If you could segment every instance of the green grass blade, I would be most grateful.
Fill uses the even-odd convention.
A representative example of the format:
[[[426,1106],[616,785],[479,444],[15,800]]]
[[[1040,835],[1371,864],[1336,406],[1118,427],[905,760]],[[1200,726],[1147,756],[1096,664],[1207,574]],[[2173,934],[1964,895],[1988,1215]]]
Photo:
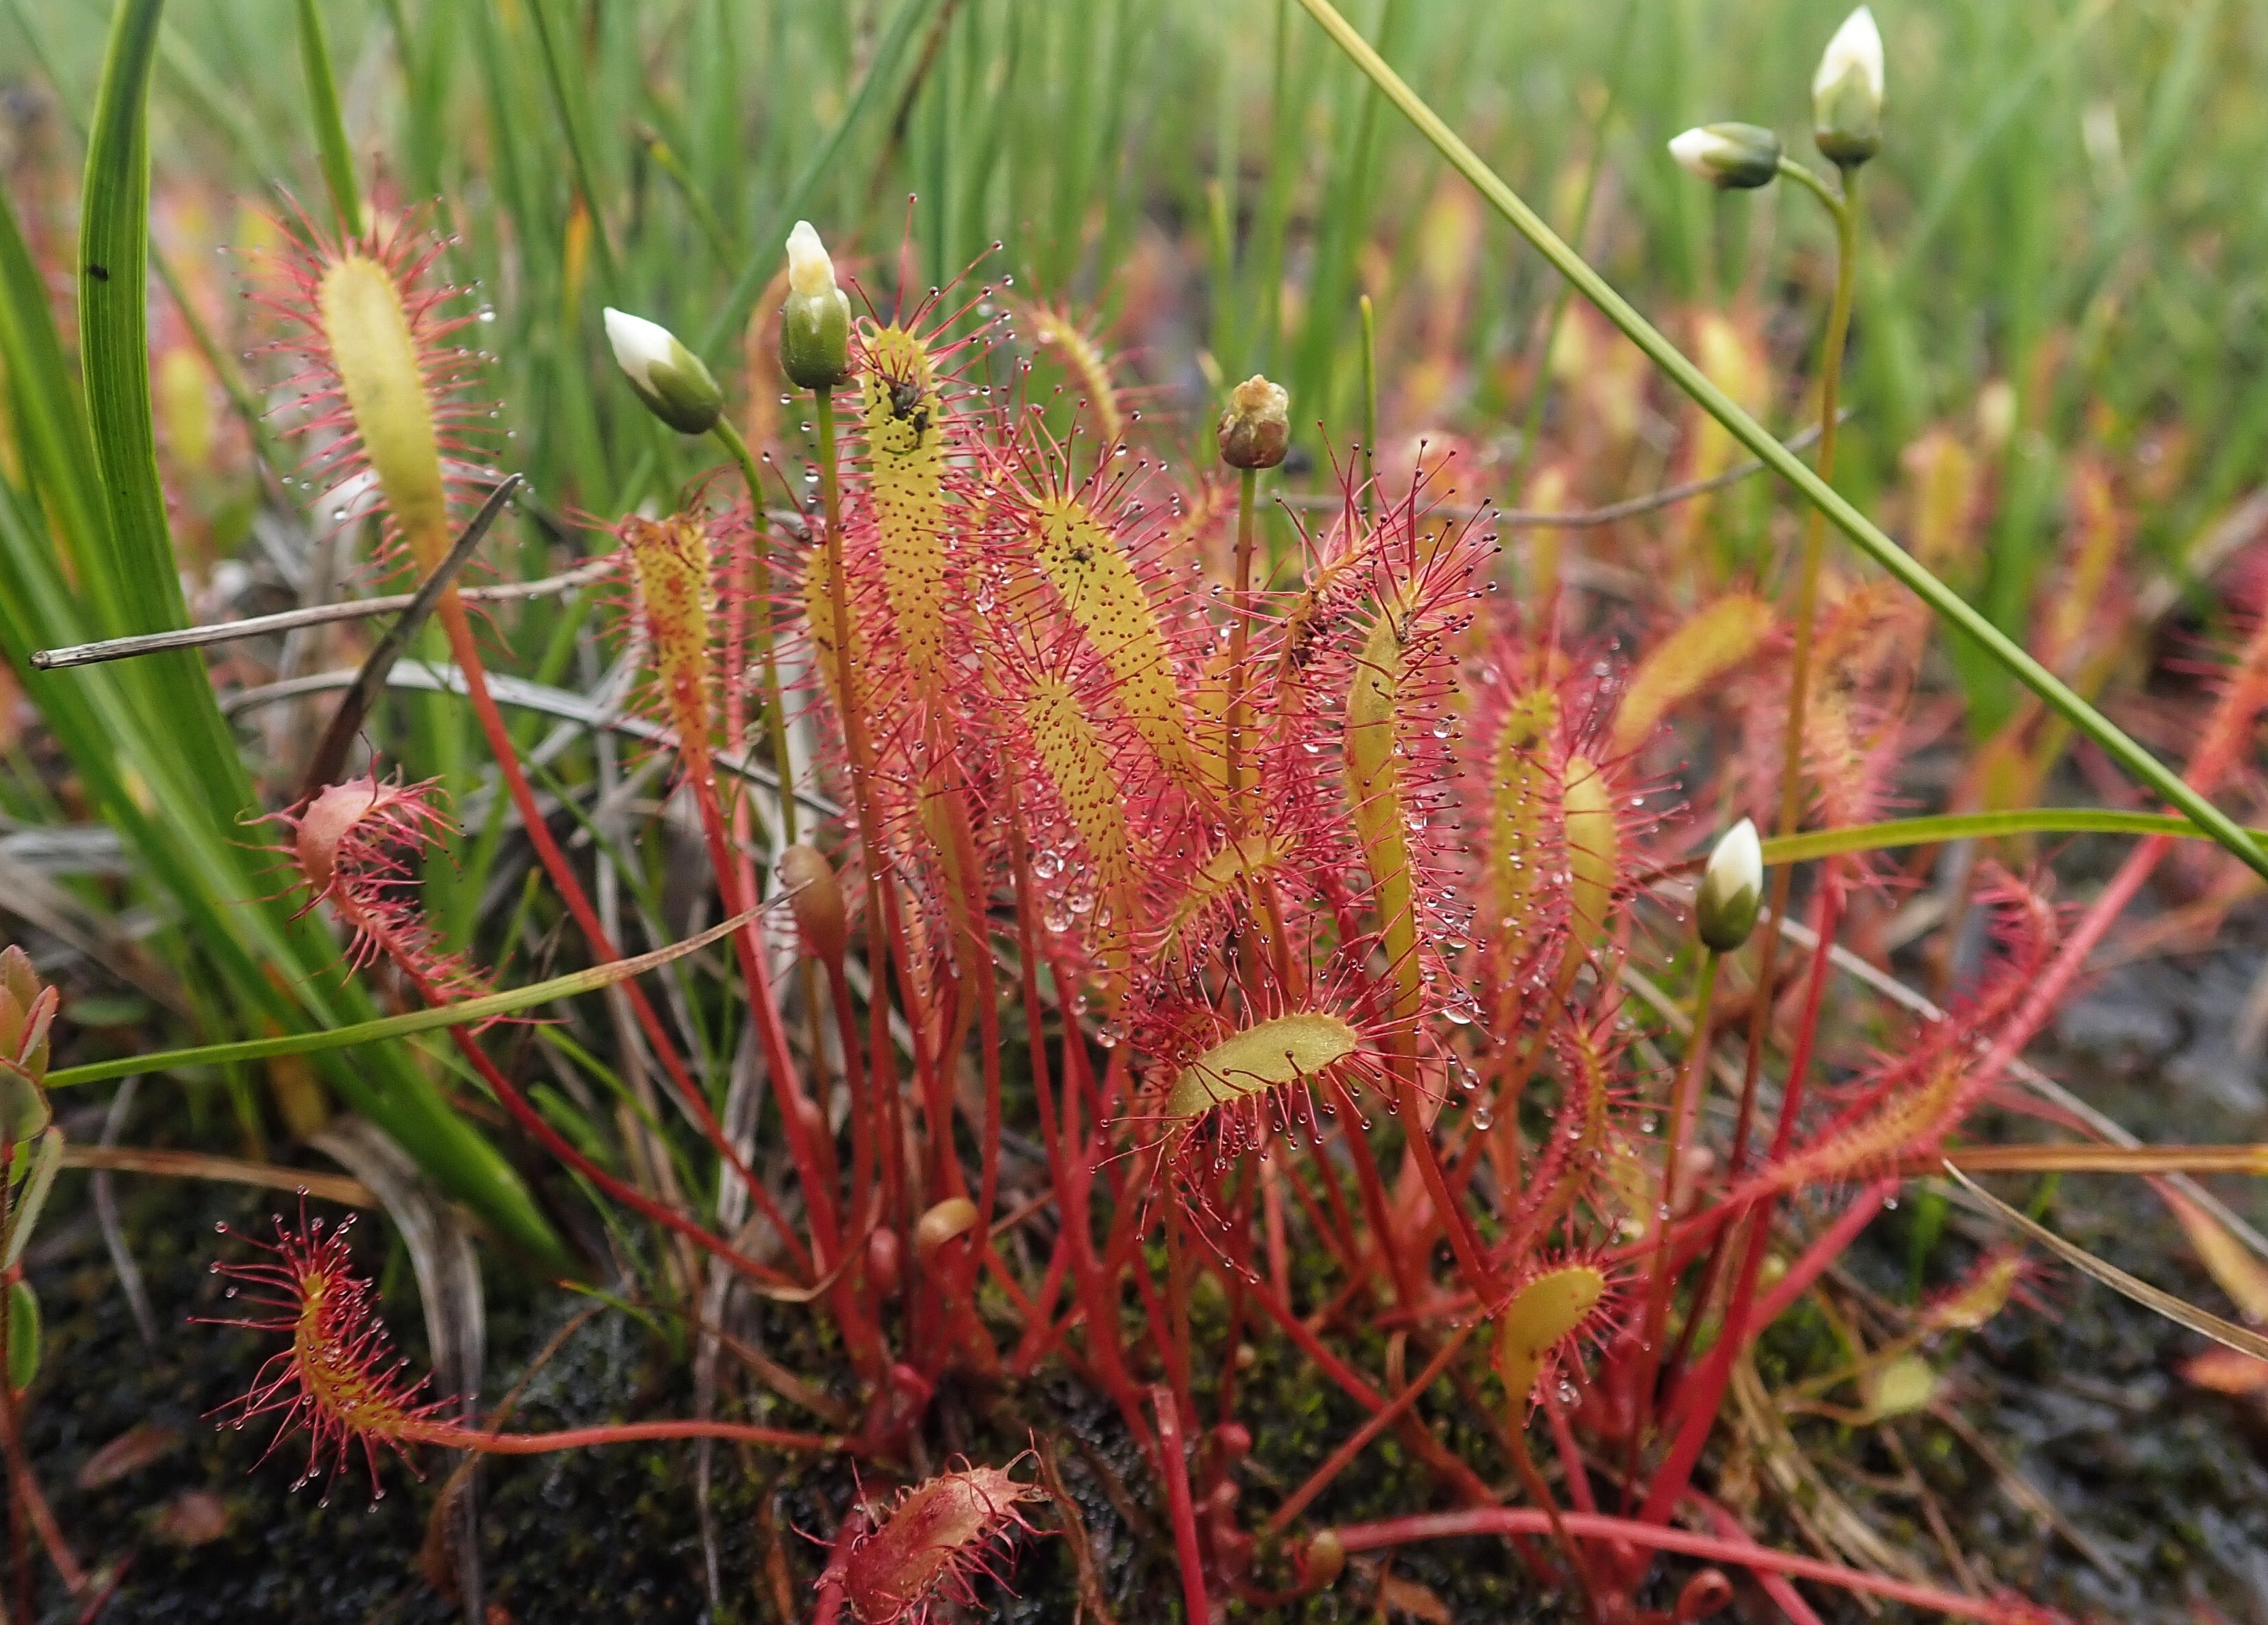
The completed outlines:
[[[107,634],[124,629],[110,588],[112,578],[99,564],[108,554],[107,521],[83,402],[48,307],[46,288],[4,195],[0,195],[0,366],[33,409],[15,415],[18,447],[26,471],[53,520],[70,576],[85,585],[90,626]]]
[[[1570,247],[1396,74],[1328,0],[1299,0],[1306,10],[1483,196],[1687,395],[1816,507],[1872,560],[1923,599],[1939,617],[1977,643],[1995,661],[2136,777],[2183,811],[2257,873],[2268,878],[2268,849],[2112,722],[1910,555],[1727,395]]]
[[[669,964],[725,938],[764,912],[761,907],[730,917],[698,934],[640,956],[614,961],[543,981],[464,1001],[318,1031],[191,1047],[55,1070],[45,1080],[50,1090],[123,1076],[336,1050],[414,1036],[449,1027],[472,1025],[531,1007],[591,992]]]
[[[1971,1195],[1988,1206],[1997,1215],[2096,1281],[2168,1319],[2255,1359],[2268,1359],[2268,1337],[2201,1309],[2110,1263],[2066,1238],[1987,1192],[1948,1159],[1940,1163],[1941,1170]]]
[[[328,188],[342,235],[357,237],[362,232],[363,212],[350,144],[347,137],[328,42],[317,0],[297,0],[297,17],[298,41],[322,173]]]
[[[623,298],[620,269],[613,244],[605,203],[591,160],[587,100],[589,86],[585,75],[562,61],[556,37],[557,30],[550,13],[549,0],[529,0],[528,11],[537,35],[547,79],[566,144],[578,189],[590,217],[592,240],[605,290],[609,298]]]
[[[1764,861],[1768,865],[1808,861],[1832,855],[1899,848],[1959,840],[2039,834],[2121,834],[2209,839],[2211,833],[2182,816],[2098,809],[2023,809],[1972,814],[1935,816],[1807,831],[1763,840]],[[2268,840],[2268,829],[2246,831],[2255,840]]]

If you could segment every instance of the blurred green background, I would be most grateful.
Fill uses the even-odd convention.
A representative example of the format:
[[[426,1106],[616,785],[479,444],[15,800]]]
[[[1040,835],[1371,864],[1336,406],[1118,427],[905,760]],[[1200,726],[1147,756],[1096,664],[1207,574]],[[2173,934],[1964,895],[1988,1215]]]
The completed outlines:
[[[460,236],[451,265],[495,307],[499,395],[537,490],[606,511],[648,493],[658,443],[597,361],[603,303],[652,314],[733,366],[746,318],[798,214],[887,268],[909,218],[913,276],[943,282],[998,240],[1020,289],[1095,307],[1136,347],[1135,367],[1187,406],[1204,351],[1226,377],[1263,366],[1292,385],[1301,422],[1357,423],[1356,294],[1372,292],[1388,334],[1447,258],[1469,260],[1453,332],[1425,337],[1469,365],[1437,415],[1456,428],[1516,428],[1554,279],[1496,219],[1439,220],[1444,168],[1289,0],[325,0],[349,125],[365,172],[438,209]],[[2042,541],[2061,448],[2082,436],[2181,426],[2187,477],[2145,518],[2145,546],[2171,548],[2250,477],[2268,429],[2262,315],[2264,122],[2256,113],[2268,18],[2257,6],[2096,0],[1896,1],[1878,9],[1889,48],[1890,143],[1865,177],[1870,240],[1857,316],[1853,492],[1864,498],[1927,423],[1969,410],[1987,380],[2007,380],[2016,410],[1995,550],[2004,556]],[[1800,362],[1815,311],[1824,222],[1793,193],[1715,198],[1668,163],[1662,144],[1685,124],[1729,116],[1772,124],[1807,159],[1809,70],[1844,11],[1839,0],[1355,0],[1349,15],[1563,234],[1578,224],[1595,138],[1604,155],[1581,246],[1658,316],[1746,297],[1795,333],[1765,328]],[[321,197],[287,0],[174,0],[156,87],[158,175],[213,196]],[[24,212],[68,211],[76,195],[74,116],[90,104],[107,7],[93,0],[4,0],[0,46],[10,92],[9,184]]]

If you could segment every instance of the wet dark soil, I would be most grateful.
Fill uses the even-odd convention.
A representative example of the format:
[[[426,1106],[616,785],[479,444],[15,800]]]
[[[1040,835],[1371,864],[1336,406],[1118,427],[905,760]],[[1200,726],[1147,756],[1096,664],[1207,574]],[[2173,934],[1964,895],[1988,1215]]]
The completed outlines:
[[[465,1614],[430,1584],[420,1559],[446,1461],[427,1451],[422,1480],[388,1460],[377,1501],[360,1471],[295,1491],[306,1444],[217,1425],[210,1414],[241,1391],[276,1340],[195,1320],[231,1311],[208,1267],[225,1241],[214,1223],[258,1230],[274,1197],[170,1181],[120,1179],[128,1230],[158,1315],[158,1341],[143,1344],[73,1174],[60,1192],[31,1271],[48,1319],[46,1361],[26,1419],[36,1459],[61,1521],[91,1565],[122,1565],[102,1619],[116,1621],[446,1621]],[[1982,1587],[2005,1585],[2084,1616],[2168,1622],[2214,1618],[2268,1625],[2268,1406],[2202,1391],[2179,1374],[2204,1341],[2067,1271],[2044,1269],[2021,1302],[1940,1359],[1947,1392],[1999,1463],[1929,1416],[1907,1416],[1896,1430]],[[612,1448],[486,1464],[482,1474],[481,1551],[490,1621],[753,1621],[777,1618],[771,1575],[782,1563],[799,1610],[854,1485],[848,1473],[719,1451],[711,1503],[722,1608],[711,1608],[689,1446]],[[2267,1076],[2231,1046],[2230,1023],[2263,956],[2248,948],[2116,971],[2068,1015],[2044,1063],[2147,1139],[2258,1140]],[[1125,1491],[1145,1481],[1108,1405],[1059,1377],[999,1402],[946,1395],[935,1449],[1001,1461],[1028,1445],[1030,1423],[1054,1432],[1114,1610],[1129,1625],[1182,1618],[1163,1512]],[[515,1425],[528,1430],[692,1412],[685,1355],[629,1315],[595,1316],[527,1387]],[[2207,1307],[2228,1309],[2162,1206],[2140,1180],[2071,1176],[2056,1186],[2044,1215],[2071,1238]],[[1248,1500],[1263,1509],[1360,1420],[1347,1400],[1266,1351],[1238,1380],[1256,1447],[1241,1476]],[[1571,1617],[1491,1542],[1408,1547],[1390,1570],[1421,1618],[1431,1597],[1458,1623]],[[1942,1576],[1939,1546],[1876,1434],[1805,1420],[1796,1434],[1825,1481],[1889,1541]],[[1012,1564],[1016,1594],[980,1582],[981,1618],[1037,1621],[1073,1618],[1078,1578],[1064,1540],[1027,1537]],[[491,1270],[490,1370],[512,1378],[587,1301],[519,1285]],[[1318,1503],[1316,1520],[1351,1519],[1429,1505],[1426,1479],[1389,1436]],[[1910,1191],[1847,1259],[1849,1279],[1886,1299],[1908,1302],[1923,1208]],[[1319,1621],[1378,1618],[1377,1571],[1352,1565],[1336,1589],[1291,1610],[1237,1610],[1234,1618]],[[388,1320],[414,1359],[423,1338],[408,1263],[365,1224],[363,1260],[387,1287]],[[1920,1270],[1924,1288],[1955,1279],[1997,1233],[1955,1213]],[[136,1429],[152,1429],[149,1459],[105,1483],[82,1485],[95,1452]],[[1766,1365],[1813,1360],[1825,1328],[1794,1319],[1773,1334]],[[1803,1531],[1769,1493],[1751,1513],[1760,1534],[1800,1547]],[[2268,1202],[2238,1181],[2220,1189],[2248,1217],[2268,1223]],[[1825,1619],[1871,1617],[1833,1592],[1807,1590]],[[1436,1407],[1428,1419],[1453,1440],[1472,1420]],[[2000,1181],[2010,1200],[2036,1196],[2037,1181]],[[48,1619],[76,1615],[50,1587]],[[813,1425],[784,1407],[776,1425]],[[792,1352],[792,1320],[771,1333]]]

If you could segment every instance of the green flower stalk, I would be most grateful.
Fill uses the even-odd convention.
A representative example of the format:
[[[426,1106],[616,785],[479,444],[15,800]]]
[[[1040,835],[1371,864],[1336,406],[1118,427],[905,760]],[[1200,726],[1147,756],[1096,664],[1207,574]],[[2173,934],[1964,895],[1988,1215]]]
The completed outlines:
[[[1711,855],[1696,897],[1696,925],[1701,948],[1691,1038],[1674,1088],[1668,1115],[1653,1259],[1641,1347],[1643,1378],[1637,1390],[1639,1404],[1651,1413],[1660,1363],[1668,1310],[1675,1266],[1669,1232],[1680,1198],[1679,1180],[1691,1122],[1707,1064],[1712,1001],[1721,956],[1742,946],[1756,926],[1762,897],[1763,873],[1761,846],[1754,823],[1745,818],[1720,838]],[[1697,1299],[1692,1311],[1697,1317],[1704,1304]]]
[[[1233,810],[1240,800],[1241,760],[1245,728],[1243,687],[1250,626],[1249,611],[1257,474],[1282,463],[1289,447],[1288,393],[1257,373],[1234,388],[1217,427],[1222,462],[1241,471],[1234,565],[1234,610],[1227,676],[1226,791]]]

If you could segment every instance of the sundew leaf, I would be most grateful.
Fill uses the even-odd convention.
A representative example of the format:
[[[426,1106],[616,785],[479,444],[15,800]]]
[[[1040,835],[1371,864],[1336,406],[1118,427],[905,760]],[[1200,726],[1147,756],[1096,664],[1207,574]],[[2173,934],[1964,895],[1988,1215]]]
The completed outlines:
[[[1215,1045],[1181,1070],[1165,1104],[1165,1114],[1171,1118],[1192,1118],[1215,1106],[1314,1076],[1352,1057],[1359,1047],[1359,1035],[1346,1021],[1327,1013],[1305,1011],[1262,1021]]]
[[[1032,536],[1040,568],[1116,677],[1118,699],[1137,732],[1155,750],[1167,771],[1188,782],[1197,782],[1197,770],[1172,659],[1154,607],[1115,536],[1084,504],[1071,498],[1048,498],[1036,506]]]
[[[1525,1403],[1541,1376],[1550,1352],[1580,1326],[1605,1293],[1605,1275],[1590,1265],[1570,1265],[1545,1272],[1520,1289],[1499,1314],[1496,1367],[1514,1407]]]
[[[1716,601],[1692,616],[1646,654],[1634,673],[1617,709],[1611,735],[1612,749],[1620,753],[1642,743],[1672,708],[1746,662],[1760,646],[1775,622],[1771,604],[1752,593],[1734,593]]]

